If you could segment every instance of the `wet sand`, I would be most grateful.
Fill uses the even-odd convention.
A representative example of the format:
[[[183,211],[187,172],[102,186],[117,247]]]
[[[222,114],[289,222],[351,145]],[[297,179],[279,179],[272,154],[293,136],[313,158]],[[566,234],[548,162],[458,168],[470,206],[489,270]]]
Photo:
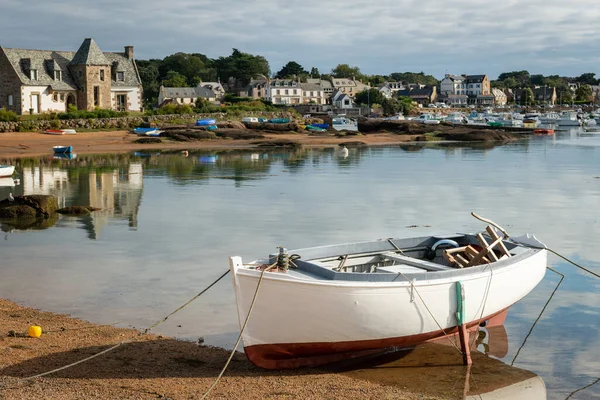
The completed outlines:
[[[201,397],[215,380],[229,355],[228,351],[150,334],[142,335],[135,330],[96,325],[66,316],[23,307],[6,300],[0,300],[0,386],[0,399],[78,399],[85,398],[154,399],[158,398],[181,399],[196,399]],[[409,390],[400,382],[385,382],[371,381],[345,369],[305,369],[281,371],[266,371],[250,365],[243,353],[237,353],[222,379],[208,397],[216,399],[437,399],[451,397],[430,395],[424,390]],[[54,369],[75,362],[126,340],[132,341],[94,359],[44,377],[25,381],[19,379]],[[40,338],[6,336],[9,331],[25,332],[31,324],[39,324],[45,331]],[[454,361],[460,362],[460,355],[453,354]],[[465,381],[459,374],[458,381]],[[420,374],[418,367],[413,373]]]
[[[278,140],[291,140],[299,143],[305,147],[321,147],[336,146],[342,143],[352,141],[359,141],[369,145],[383,145],[401,143],[414,140],[415,135],[398,135],[391,133],[381,133],[357,136],[339,137],[332,135],[315,136],[301,133],[265,134],[265,139],[239,140],[232,140],[222,139],[179,142],[163,138],[163,143],[153,144],[145,144],[133,143],[141,137],[126,131],[114,131],[112,132],[83,132],[72,135],[51,135],[32,132],[20,132],[0,133],[0,157],[13,158],[48,155],[52,154],[52,147],[58,145],[73,145],[73,152],[77,154],[94,154],[119,153],[155,149],[169,150],[222,149],[252,148],[257,146],[257,143]]]

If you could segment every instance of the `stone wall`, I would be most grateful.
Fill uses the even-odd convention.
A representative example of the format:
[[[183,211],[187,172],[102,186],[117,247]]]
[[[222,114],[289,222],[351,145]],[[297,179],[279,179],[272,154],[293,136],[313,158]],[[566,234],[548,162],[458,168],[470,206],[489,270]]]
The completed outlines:
[[[237,120],[241,118],[233,118],[224,113],[214,113],[212,114],[194,114],[172,115],[163,115],[136,117],[104,118],[88,119],[54,120],[39,120],[8,122],[0,122],[0,132],[39,131],[43,131],[47,129],[91,129],[114,130],[128,130],[147,123],[154,124],[159,127],[171,123],[181,124],[182,122],[193,123],[198,119],[209,118],[213,118],[218,121]],[[249,112],[248,115],[269,118],[290,117],[287,113],[275,112]]]

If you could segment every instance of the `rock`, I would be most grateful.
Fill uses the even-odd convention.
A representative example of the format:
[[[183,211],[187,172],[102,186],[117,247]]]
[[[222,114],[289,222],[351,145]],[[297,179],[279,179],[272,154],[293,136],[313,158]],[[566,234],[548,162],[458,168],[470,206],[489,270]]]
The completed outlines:
[[[162,143],[162,140],[160,138],[156,137],[143,137],[134,141],[134,143],[146,144],[161,143]]]

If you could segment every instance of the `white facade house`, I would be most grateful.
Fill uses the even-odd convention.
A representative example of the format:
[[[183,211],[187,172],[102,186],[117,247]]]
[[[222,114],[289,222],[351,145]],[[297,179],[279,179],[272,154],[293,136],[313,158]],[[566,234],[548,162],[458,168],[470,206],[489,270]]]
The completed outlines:
[[[214,92],[199,85],[195,87],[166,87],[162,86],[159,88],[158,105],[160,106],[168,102],[175,104],[194,105],[199,97],[211,102],[216,101]]]
[[[299,83],[302,91],[302,104],[315,104],[320,105],[325,104],[325,100],[324,89],[320,84],[310,83]]]
[[[467,79],[463,76],[459,76],[446,74],[444,78],[440,83],[440,94],[447,95],[451,94],[462,95],[467,95],[467,85],[465,81]]]
[[[272,79],[267,86],[267,100],[272,102],[274,104],[285,104],[294,105],[303,103],[303,91],[299,82],[295,80],[279,79]]]
[[[341,78],[331,77],[331,83],[334,89],[346,94],[352,98],[358,93],[371,88],[370,86],[362,83],[353,79],[347,78]]]
[[[355,106],[353,99],[346,93],[341,92],[343,91],[337,90],[332,95],[331,100],[332,104],[335,108],[339,108],[344,109],[354,108]]]

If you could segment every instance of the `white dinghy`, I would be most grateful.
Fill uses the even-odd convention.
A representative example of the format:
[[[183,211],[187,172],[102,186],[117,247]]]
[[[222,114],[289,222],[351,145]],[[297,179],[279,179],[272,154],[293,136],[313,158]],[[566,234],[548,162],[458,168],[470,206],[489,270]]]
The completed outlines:
[[[229,257],[245,354],[254,365],[269,369],[276,369],[318,365],[391,347],[407,347],[458,332],[460,327],[468,329],[486,321],[491,324],[502,323],[508,308],[531,292],[544,277],[547,263],[547,252],[543,247],[533,248],[499,235],[489,225],[483,233],[440,235],[400,239],[384,239],[373,241],[325,246],[287,251],[283,250],[264,259],[245,264],[240,256]]]

